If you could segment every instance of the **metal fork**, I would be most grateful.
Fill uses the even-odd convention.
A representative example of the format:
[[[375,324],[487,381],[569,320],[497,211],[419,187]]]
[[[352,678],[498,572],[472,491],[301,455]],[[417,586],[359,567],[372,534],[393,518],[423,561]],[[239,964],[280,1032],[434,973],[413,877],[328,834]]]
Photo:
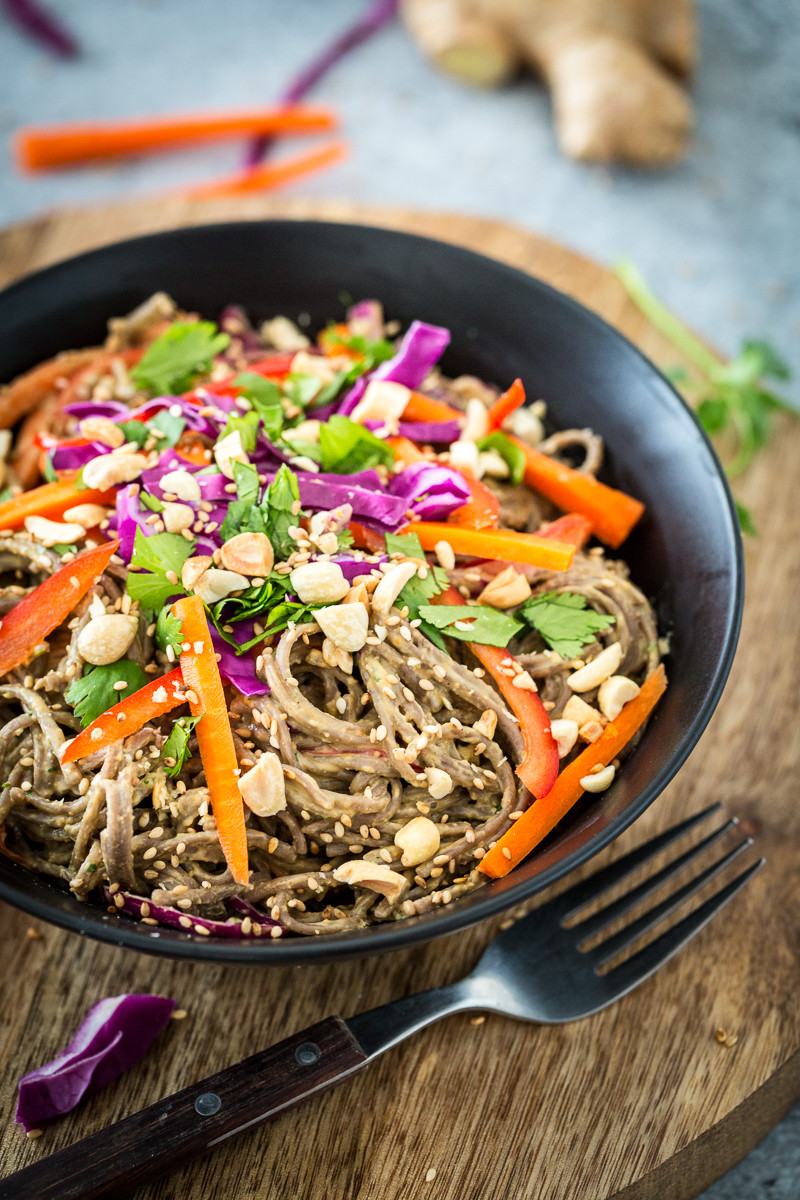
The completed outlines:
[[[472,973],[458,982],[391,1002],[351,1018],[331,1017],[169,1097],[1,1181],[0,1200],[94,1200],[115,1193],[118,1197],[180,1165],[192,1160],[315,1093],[340,1082],[402,1040],[440,1018],[458,1012],[481,1010],[544,1024],[563,1023],[586,1017],[615,1002],[650,976],[696,934],[759,871],[764,859],[754,862],[654,940],[616,966],[614,960],[683,905],[753,844],[750,838],[741,839],[696,876],[597,945],[585,946],[713,846],[739,823],[732,818],[618,898],[582,920],[579,913],[721,808],[719,803],[665,831],[540,906],[493,938]]]

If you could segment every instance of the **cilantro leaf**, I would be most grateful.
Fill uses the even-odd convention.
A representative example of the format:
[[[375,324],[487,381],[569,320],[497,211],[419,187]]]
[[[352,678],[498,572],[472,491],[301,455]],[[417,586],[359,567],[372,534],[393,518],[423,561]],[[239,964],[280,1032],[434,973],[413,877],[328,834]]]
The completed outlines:
[[[587,607],[586,598],[580,594],[565,592],[561,593],[547,593],[527,601],[518,615],[539,632],[547,645],[565,659],[578,657],[583,647],[595,640],[595,634],[608,628],[615,623],[615,618],[609,614],[599,613]]]
[[[162,748],[162,760],[164,760],[167,776],[174,777],[178,775],[189,755],[188,743],[190,735],[200,718],[201,714],[197,716],[182,716],[174,722],[173,727]],[[171,765],[165,760],[173,760]]]
[[[242,395],[250,402],[260,419],[267,438],[274,443],[280,436],[284,420],[284,411],[282,405],[280,391],[276,384],[260,375],[250,372],[243,372],[234,379],[235,386],[243,388]]]
[[[65,697],[84,727],[88,725],[121,700],[135,693],[147,684],[148,679],[138,664],[125,658],[117,662],[101,666],[85,665],[82,677],[73,681],[65,693]],[[129,685],[125,690],[115,690],[114,684],[123,680]]]
[[[44,479],[49,483],[57,482],[58,476],[53,465],[52,456],[54,451],[50,450],[46,455],[43,470]]]
[[[266,637],[285,629],[290,621],[298,624],[308,619],[314,609],[308,605],[284,599],[291,588],[289,577],[273,573],[259,587],[250,588],[237,597],[226,598],[214,605],[210,615],[219,633],[235,650],[237,654],[242,654],[260,642]],[[257,618],[264,630],[247,641],[243,641],[239,633],[229,631],[232,623]]]
[[[523,628],[522,623],[508,614],[485,605],[452,605],[431,606],[425,605],[420,607],[419,614],[423,621],[442,631],[446,636],[483,645],[503,647]],[[468,623],[468,628],[459,628],[463,623]]]
[[[229,416],[225,427],[220,436],[220,440],[235,432],[239,432],[242,447],[246,453],[252,453],[256,448],[260,418],[256,411],[252,410],[246,414]]]
[[[219,535],[223,542],[242,532],[265,532],[265,522],[258,504],[258,496],[260,485],[256,468],[250,464],[245,464],[234,461],[233,465],[234,479],[237,489],[237,500],[230,503]]]
[[[54,552],[60,556],[67,554],[77,554],[77,545],[73,544],[59,543],[55,543],[50,547]]]
[[[396,602],[397,607],[407,606],[410,620],[421,619],[420,631],[442,650],[446,649],[442,636],[433,624],[421,617],[421,608],[428,605],[429,601],[449,586],[449,579],[446,572],[441,567],[429,565],[428,574],[424,580],[417,575],[411,578],[402,589]],[[385,534],[387,554],[401,553],[410,558],[426,561],[424,552],[417,534],[397,535]]]
[[[286,378],[283,385],[284,394],[288,400],[301,408],[305,408],[318,398],[322,385],[322,381],[318,376],[304,373],[290,373]]]
[[[728,362],[722,362],[671,312],[653,294],[636,265],[627,259],[616,265],[615,270],[632,300],[650,321],[692,365],[693,374],[689,375],[683,366],[668,372],[675,383],[680,383],[685,396],[692,401],[703,428],[711,435],[725,432],[732,434],[735,453],[725,463],[726,472],[731,479],[745,469],[771,436],[772,416],[778,410],[798,415],[797,410],[763,385],[762,379],[789,380],[790,369],[770,343],[762,339],[743,339],[737,355]]]
[[[477,443],[479,450],[494,449],[499,453],[509,467],[510,477],[510,482],[515,485],[521,483],[524,476],[525,466],[525,454],[521,447],[513,442],[503,432],[497,431],[481,439]]]
[[[292,438],[290,430],[283,434],[279,443],[293,456],[307,458],[316,463],[322,463],[322,456],[319,443],[300,438]]]
[[[148,441],[152,435],[146,424],[139,420],[133,420],[119,423],[118,427],[122,432],[125,438],[126,442],[135,444],[141,449]]]
[[[171,612],[170,608],[165,606],[159,612],[156,624],[155,637],[157,643],[162,651],[166,652],[168,646],[172,647],[176,657],[180,655],[183,639],[180,619]]]
[[[156,394],[178,394],[191,388],[198,375],[209,372],[215,356],[228,346],[230,339],[227,334],[219,333],[215,322],[200,321],[196,322],[175,322],[151,344],[144,356],[130,374],[136,386]]]
[[[389,465],[394,462],[394,451],[383,441],[362,425],[342,416],[334,415],[319,427],[319,444],[323,471],[340,474],[352,474],[379,465]]]
[[[137,527],[130,567],[143,569],[129,571],[126,583],[126,589],[132,600],[138,601],[145,613],[152,614],[160,610],[172,596],[185,594],[180,581],[181,569],[185,560],[192,554],[193,544],[177,534],[163,533],[146,536]],[[174,573],[179,582],[175,583],[167,578],[167,572]]]
[[[298,481],[291,469],[283,464],[267,488],[261,507],[264,523],[264,531],[272,544],[276,560],[286,559],[296,547],[296,542],[288,535],[289,528],[298,525],[300,513],[299,506],[300,499]]]
[[[186,427],[185,417],[172,415],[169,410],[165,409],[157,413],[147,424],[151,432],[157,436],[157,449],[163,449],[174,447],[178,441]]]

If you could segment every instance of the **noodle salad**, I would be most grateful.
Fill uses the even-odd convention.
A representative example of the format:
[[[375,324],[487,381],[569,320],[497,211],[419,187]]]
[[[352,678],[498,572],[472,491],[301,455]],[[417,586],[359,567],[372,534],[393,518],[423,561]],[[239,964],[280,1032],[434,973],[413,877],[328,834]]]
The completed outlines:
[[[606,790],[666,686],[654,611],[615,552],[642,515],[641,503],[597,480],[604,444],[590,429],[545,433],[543,403],[527,404],[522,380],[504,390],[473,376],[446,377],[438,364],[451,339],[448,330],[416,320],[402,333],[374,300],[362,301],[312,339],[282,315],[254,328],[241,308],[227,308],[216,323],[182,312],[161,292],[125,318],[112,319],[105,346],[67,352],[21,376],[0,392],[5,488],[0,504],[0,851],[118,913],[207,936],[241,938],[335,933],[428,912],[511,870],[545,838],[582,795]]]

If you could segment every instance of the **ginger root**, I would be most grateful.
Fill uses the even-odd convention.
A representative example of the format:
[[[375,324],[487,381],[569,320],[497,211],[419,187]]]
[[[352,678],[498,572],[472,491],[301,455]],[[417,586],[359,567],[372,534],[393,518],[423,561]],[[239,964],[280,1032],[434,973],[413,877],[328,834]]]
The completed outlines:
[[[551,89],[558,138],[565,153],[578,160],[659,166],[676,161],[684,152],[693,121],[690,99],[676,76],[687,76],[694,65],[696,39],[693,0],[403,0],[402,10],[407,27],[423,51],[447,72],[472,84],[497,87],[522,66],[532,67]]]

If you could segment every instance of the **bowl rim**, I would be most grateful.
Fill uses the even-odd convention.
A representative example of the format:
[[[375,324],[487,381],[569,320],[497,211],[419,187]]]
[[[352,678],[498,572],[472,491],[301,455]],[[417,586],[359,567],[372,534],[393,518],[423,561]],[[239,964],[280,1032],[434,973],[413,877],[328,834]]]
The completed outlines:
[[[550,301],[590,324],[639,360],[639,367],[655,377],[685,418],[690,421],[722,487],[727,528],[727,548],[732,582],[722,636],[723,648],[707,686],[703,702],[664,766],[621,812],[569,854],[530,878],[509,886],[513,872],[503,880],[490,881],[479,890],[480,901],[468,907],[455,904],[424,915],[343,934],[314,937],[246,939],[199,938],[176,930],[145,927],[132,919],[122,920],[94,904],[81,905],[86,916],[49,905],[46,895],[22,893],[0,878],[0,898],[30,915],[70,931],[110,944],[166,958],[246,965],[283,965],[359,957],[411,947],[474,926],[533,896],[592,859],[636,821],[676,775],[697,744],[721,698],[735,656],[744,608],[744,556],[736,506],[721,462],[699,420],[672,383],[631,340],[587,306],[530,272],[453,242],[374,224],[281,217],[212,222],[169,228],[106,243],[24,275],[0,290],[0,301],[12,300],[25,288],[95,258],[111,254],[132,244],[147,244],[177,235],[201,237],[211,232],[252,230],[265,227],[277,232],[283,226],[384,237],[438,247],[469,260],[478,260],[509,280],[521,278],[550,297]],[[54,894],[62,892],[49,878],[25,871]]]

